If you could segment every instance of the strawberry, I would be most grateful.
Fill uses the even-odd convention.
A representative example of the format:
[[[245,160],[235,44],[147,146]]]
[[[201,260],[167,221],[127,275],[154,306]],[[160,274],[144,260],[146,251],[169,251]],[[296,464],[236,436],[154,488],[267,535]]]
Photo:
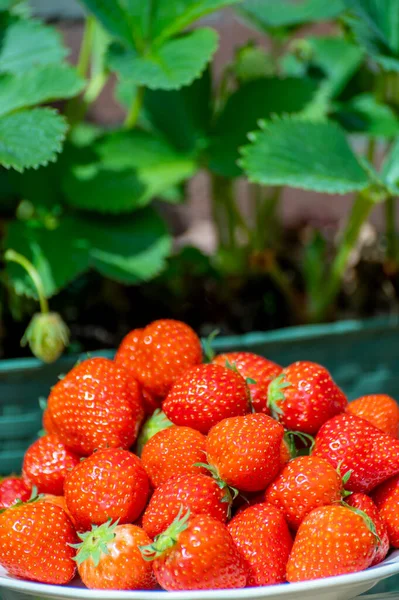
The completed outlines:
[[[271,481],[275,478],[281,467],[281,444],[284,433],[283,426],[270,417],[261,413],[255,413],[243,416],[227,418],[221,421],[210,430],[206,442],[206,448],[208,463],[214,467],[219,478],[228,485],[243,491],[257,491],[264,490]]]
[[[151,416],[148,417],[142,426],[137,440],[136,449],[136,453],[141,456],[144,445],[157,433],[162,430],[167,428],[173,426],[173,424],[160,409],[156,409]]]
[[[141,340],[143,329],[134,329],[127,334],[122,340],[116,352],[114,359],[116,364],[124,369],[134,378],[134,363],[139,341]]]
[[[48,434],[57,433],[56,427],[51,416],[49,409],[46,407],[43,412],[42,419],[42,427],[45,433]]]
[[[396,438],[399,438],[399,408],[395,400],[391,397],[385,394],[375,394],[361,397],[349,403],[345,411],[360,417],[368,421],[376,427]]]
[[[228,529],[233,539],[249,567],[249,574],[247,582],[247,587],[268,585],[285,582],[286,567],[293,542],[288,526],[282,513],[275,507],[265,502],[248,507],[233,518],[228,525]]]
[[[168,418],[177,425],[183,425],[191,427],[205,434],[209,431],[212,426],[225,418],[248,414],[250,409],[248,388],[244,379],[240,374],[228,368],[215,364],[206,364],[193,367],[185,372],[174,385],[162,405],[163,410]]]
[[[51,494],[42,494],[38,497],[38,501],[48,502],[54,505],[61,507],[66,513],[70,519],[76,530],[77,528],[77,524],[75,520],[69,510],[66,504],[64,496],[55,495]]]
[[[329,505],[314,509],[303,520],[297,532],[287,566],[287,581],[294,582],[316,579],[360,571],[369,567],[373,561],[378,543],[378,539],[372,531],[373,525],[365,518],[348,507],[337,505]]]
[[[399,441],[378,429],[362,418],[343,412],[325,423],[316,436],[315,445],[312,455],[327,459],[335,468],[339,466],[342,473],[352,471],[346,487],[349,491],[367,493],[379,484],[399,472]]]
[[[277,477],[270,485],[266,491],[265,496],[266,501],[272,504],[281,510],[290,526],[296,531],[304,517],[315,508],[341,501],[342,485],[341,477],[330,463],[324,459],[316,456],[300,456],[287,463]]]
[[[271,414],[267,405],[268,389],[270,382],[281,373],[282,367],[271,361],[261,356],[248,352],[232,352],[221,354],[215,357],[212,362],[224,366],[233,365],[245,380],[253,380],[254,382],[248,382],[252,406],[255,412],[262,412],[266,414]]]
[[[228,490],[222,490],[213,478],[200,474],[192,474],[170,479],[155,490],[144,513],[142,522],[143,528],[151,538],[155,538],[169,527],[176,517],[181,506],[186,513],[188,509],[192,517],[198,514],[207,514],[224,523],[227,521],[231,500]]]
[[[120,524],[133,522],[140,514],[144,508],[149,494],[149,481],[140,459],[132,453],[124,449],[108,448],[96,452],[81,462],[67,475],[64,485],[64,491],[66,504],[79,529],[84,531],[90,528],[91,524],[99,525],[105,522],[110,518],[114,520],[119,519]]]
[[[99,526],[92,526],[92,530],[78,535],[82,542],[73,545],[78,551],[75,559],[78,566],[78,573],[86,587],[94,589],[130,590],[147,590],[156,588],[156,582],[151,563],[145,561],[140,551],[139,546],[151,544],[151,540],[143,529],[131,524],[118,525],[109,521]]]
[[[23,478],[32,486],[36,486],[38,493],[46,493],[56,495],[62,495],[64,482],[65,477],[70,470],[79,463],[80,458],[66,447],[57,434],[50,434],[42,437],[35,441],[25,452],[22,469]]]
[[[142,462],[153,488],[157,487],[172,477],[192,474],[207,473],[206,468],[194,466],[197,463],[203,462],[206,457],[205,450],[206,437],[198,431],[189,427],[184,427],[172,426],[157,433],[144,445],[141,456]]]
[[[30,485],[20,477],[11,476],[0,480],[0,510],[10,507],[18,501],[25,502],[31,497],[32,489]]]
[[[373,491],[372,497],[387,528],[390,544],[395,548],[399,548],[399,475],[395,475],[395,476],[384,482]]]
[[[247,578],[247,568],[241,555],[225,525],[208,515],[202,514],[190,518],[189,510],[184,517],[180,519],[181,511],[179,515],[166,531],[159,536],[152,544],[141,548],[144,557],[148,560],[153,560],[154,573],[160,586],[168,591],[181,590],[228,589],[245,587]]]
[[[75,573],[75,563],[73,559],[75,551],[68,545],[77,541],[75,530],[65,511],[61,508],[45,502],[33,501],[8,508],[0,516],[0,563],[11,576],[52,584],[66,584],[72,579]]]
[[[151,397],[161,400],[165,397],[174,382],[188,368],[202,362],[202,349],[200,340],[191,327],[180,321],[168,319],[162,319],[153,322],[143,329],[134,347],[130,360],[129,372],[137,380]],[[124,363],[128,360],[124,357]]]
[[[140,390],[138,384],[127,376],[125,371],[110,360],[98,357],[85,360],[76,366],[60,381],[52,388],[48,401],[48,407],[52,420],[63,443],[75,453],[88,456],[96,449],[106,447],[121,447],[127,449],[135,442],[142,419],[144,415]]]
[[[389,542],[388,530],[377,507],[373,501],[368,495],[361,493],[352,493],[346,500],[346,504],[362,511],[369,517],[374,524],[376,533],[379,538],[379,541],[374,558],[370,566],[374,566],[384,560],[389,550],[390,545]]]
[[[328,371],[320,365],[306,361],[298,361],[285,368],[278,377],[270,383],[268,393],[268,403],[272,416],[279,420],[285,428],[314,435],[326,421],[345,410],[347,403],[347,399],[341,389],[336,385]]]

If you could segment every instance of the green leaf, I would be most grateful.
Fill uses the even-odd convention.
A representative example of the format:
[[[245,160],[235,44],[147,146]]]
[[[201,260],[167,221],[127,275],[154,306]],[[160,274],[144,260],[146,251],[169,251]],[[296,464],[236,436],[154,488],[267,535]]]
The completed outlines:
[[[18,20],[11,23],[6,29],[2,37],[0,48],[0,73],[24,73],[35,67],[61,62],[67,54],[67,49],[63,46],[60,33],[53,27],[48,27],[37,21],[29,20]]]
[[[252,144],[242,149],[243,157],[241,163],[251,182],[267,185],[283,185],[321,192],[342,194],[351,191],[364,189],[369,183],[368,177],[352,151],[341,129],[333,122],[313,122],[291,118],[265,123],[261,130],[251,135]]]
[[[256,129],[258,120],[268,118],[274,114],[297,113],[304,109],[312,99],[316,90],[316,84],[309,79],[289,78],[285,79],[271,78],[263,78],[248,83],[240,87],[228,100],[222,112],[218,117],[212,132],[212,140],[208,150],[209,158],[209,165],[212,171],[227,177],[233,177],[241,175],[241,170],[237,163],[239,156],[239,147],[246,143],[248,132]]]
[[[283,28],[297,26],[311,22],[323,21],[335,18],[339,16],[345,8],[342,0],[308,0],[297,2],[290,0],[245,0],[240,8],[240,12],[250,19],[255,25],[263,31],[268,31],[275,28]]]
[[[385,184],[393,195],[399,195],[399,134],[396,139],[382,165],[380,175]]]
[[[379,0],[344,0],[346,5],[351,11],[351,16],[347,19],[349,24],[352,28],[358,41],[376,61],[385,69],[389,71],[399,71],[399,0],[385,0],[382,2]]]
[[[399,132],[399,120],[392,109],[388,106],[379,102],[370,94],[362,94],[353,98],[349,102],[338,105],[337,111],[334,116],[345,129],[351,132],[359,132],[366,133],[371,136],[380,137],[395,137]]]
[[[189,86],[185,86],[178,90],[167,91],[163,90],[146,90],[144,101],[144,106],[148,117],[154,127],[163,134],[174,147],[183,152],[193,152],[201,149],[206,145],[206,141],[212,116],[211,103],[211,79],[210,70],[206,69],[201,78],[197,79]]]
[[[83,89],[84,85],[84,80],[78,76],[77,72],[73,67],[66,65],[45,65],[21,74],[6,74],[0,75],[0,116],[17,109],[55,100],[73,97]]]
[[[201,28],[174,39],[166,41],[162,46],[153,50],[146,56],[140,56],[133,48],[129,48],[116,44],[112,44],[108,53],[108,64],[111,69],[117,71],[124,79],[129,80],[138,85],[142,85],[151,89],[163,89],[167,90],[176,89],[189,84],[201,75],[216,50],[218,42],[218,36],[214,30],[207,28]]]
[[[94,154],[94,161],[72,163],[62,178],[62,187],[69,204],[84,209],[107,213],[117,213],[135,210],[149,203],[151,199],[191,176],[196,168],[196,162],[189,156],[178,153],[160,138],[138,130],[128,132],[123,131],[110,134],[98,139],[92,147]]]
[[[15,113],[0,118],[0,163],[7,168],[11,167],[19,171],[31,167],[35,168],[55,160],[56,154],[61,151],[62,143],[67,131],[67,124],[64,118],[51,108],[39,108]]]
[[[123,0],[80,0],[94,15],[107,31],[120,40],[132,43],[133,41],[133,24],[128,12],[127,5],[132,2],[129,0],[127,2]]]

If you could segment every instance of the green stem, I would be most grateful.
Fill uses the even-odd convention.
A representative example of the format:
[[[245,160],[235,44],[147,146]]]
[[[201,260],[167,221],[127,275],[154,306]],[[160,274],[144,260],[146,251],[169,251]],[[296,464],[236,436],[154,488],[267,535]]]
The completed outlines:
[[[11,249],[8,249],[3,256],[6,261],[14,262],[20,265],[26,270],[34,284],[36,288],[42,314],[45,314],[49,312],[49,308],[43,285],[41,278],[38,272],[31,262],[27,258],[22,255]]]
[[[387,240],[387,244],[386,255],[388,260],[396,263],[399,257],[398,247],[398,243],[395,224],[396,222],[396,198],[389,196],[385,203],[386,236]]]
[[[212,185],[212,205],[214,220],[216,227],[218,237],[218,241],[221,247],[232,249],[236,247],[235,239],[236,217],[238,210],[236,206],[233,191],[233,181],[228,178],[212,173],[211,177]]]
[[[291,282],[279,265],[274,259],[268,271],[270,277],[276,286],[281,292],[286,300],[295,318],[296,322],[303,322],[305,318],[304,311],[299,298],[295,292]]]
[[[77,70],[80,76],[84,78],[86,77],[89,69],[94,35],[95,24],[95,20],[93,16],[88,16],[86,19],[84,31],[78,60],[77,65]]]
[[[376,139],[372,137],[371,137],[368,142],[366,156],[368,160],[371,164],[374,164],[375,153],[376,149]]]
[[[133,129],[136,124],[142,107],[144,96],[144,86],[139,86],[136,92],[135,97],[125,120],[124,125],[126,129]]]
[[[374,205],[374,201],[370,194],[366,191],[358,194],[354,201],[350,215],[343,233],[339,248],[334,260],[329,274],[328,279],[315,302],[313,313],[311,316],[313,321],[320,321],[324,320],[339,291],[341,284],[349,259],[358,239],[362,226],[367,220],[371,212]]]

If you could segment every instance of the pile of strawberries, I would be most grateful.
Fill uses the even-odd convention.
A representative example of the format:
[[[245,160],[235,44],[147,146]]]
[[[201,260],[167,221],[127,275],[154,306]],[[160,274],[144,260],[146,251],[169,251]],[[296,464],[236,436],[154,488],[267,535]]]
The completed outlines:
[[[191,328],[179,321],[159,320],[126,335],[113,360],[92,357],[79,363],[51,389],[43,418],[44,433],[26,452],[21,476],[4,478],[0,483],[0,563],[11,576],[47,583],[67,584],[77,573],[88,588],[191,590],[260,586],[320,578],[363,570],[382,561],[391,547],[399,547],[399,406],[387,395],[366,396],[348,404],[347,398],[323,366],[302,360],[284,368],[254,353],[238,352],[209,357],[205,364],[199,338]]]

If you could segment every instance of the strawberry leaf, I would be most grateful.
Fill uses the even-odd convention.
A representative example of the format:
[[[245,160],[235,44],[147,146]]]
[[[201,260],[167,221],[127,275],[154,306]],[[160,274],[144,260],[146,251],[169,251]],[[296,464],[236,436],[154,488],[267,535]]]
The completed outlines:
[[[399,195],[399,137],[397,137],[392,146],[382,165],[380,175],[381,179],[385,184],[391,194],[395,195]]]

